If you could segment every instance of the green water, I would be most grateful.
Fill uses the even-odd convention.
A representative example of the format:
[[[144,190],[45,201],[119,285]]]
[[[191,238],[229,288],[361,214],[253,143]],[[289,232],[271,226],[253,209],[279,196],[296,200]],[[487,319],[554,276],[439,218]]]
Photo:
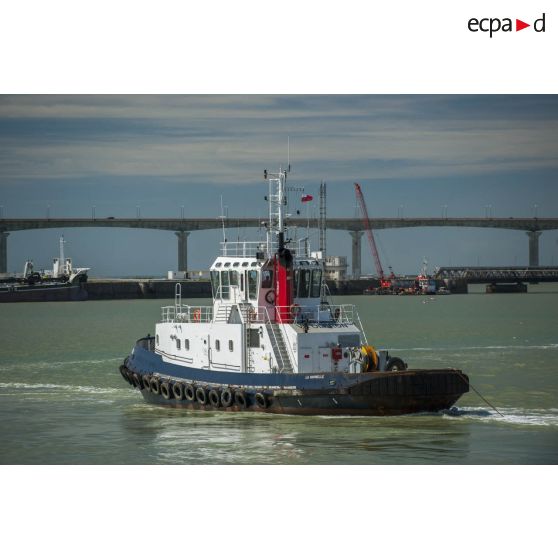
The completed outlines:
[[[0,304],[0,463],[23,464],[218,464],[372,464],[418,463],[435,464],[490,463],[558,463],[558,288],[535,286],[529,294],[467,295],[440,296],[434,301],[421,297],[337,297],[335,303],[357,303],[369,342],[403,357],[412,367],[456,366],[468,373],[474,386],[505,415],[502,419],[473,392],[461,398],[456,412],[395,417],[363,418],[298,417],[167,410],[145,404],[140,394],[122,380],[117,368],[137,338],[152,332],[164,301],[100,301],[69,303]]]

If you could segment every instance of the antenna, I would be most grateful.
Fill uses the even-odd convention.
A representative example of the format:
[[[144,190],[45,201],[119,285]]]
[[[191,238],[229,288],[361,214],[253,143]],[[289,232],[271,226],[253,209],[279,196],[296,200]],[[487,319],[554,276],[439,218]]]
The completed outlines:
[[[289,172],[291,171],[290,160],[290,138],[288,135],[287,140],[287,152],[288,150],[287,157],[287,172]]]
[[[226,230],[225,221],[226,217],[223,204],[223,197],[221,194],[220,198],[221,202],[221,213],[220,217],[222,221],[223,241],[224,244],[226,245],[227,240],[226,235]],[[226,254],[226,246],[224,246],[225,252],[225,256]]]

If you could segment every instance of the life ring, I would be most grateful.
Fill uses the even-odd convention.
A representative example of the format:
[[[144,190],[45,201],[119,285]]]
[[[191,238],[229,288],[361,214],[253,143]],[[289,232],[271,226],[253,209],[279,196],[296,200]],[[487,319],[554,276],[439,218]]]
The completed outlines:
[[[232,390],[228,388],[225,388],[221,393],[221,405],[226,408],[230,407],[232,404],[234,400],[234,396]]]
[[[183,400],[184,398],[184,388],[183,384],[179,382],[175,382],[172,386],[172,391],[175,398],[175,399],[179,400]]]
[[[201,310],[200,308],[196,308],[193,313],[193,318],[194,322],[200,322],[201,320]]]
[[[234,394],[234,401],[235,405],[242,409],[248,408],[247,407],[247,400],[245,395],[243,391],[239,390],[236,390]]]
[[[152,393],[158,395],[160,394],[160,383],[158,378],[154,377],[150,379],[150,388]]]
[[[195,400],[196,396],[196,392],[194,386],[191,384],[187,384],[184,389],[184,393],[186,400],[191,401],[191,402]]]
[[[218,408],[220,405],[220,396],[219,391],[215,389],[211,389],[208,394],[208,398],[209,402],[214,408]]]
[[[169,400],[172,396],[172,391],[168,382],[162,382],[160,386],[160,391],[162,396],[167,400]]]
[[[201,387],[198,387],[195,391],[195,396],[196,400],[199,404],[204,405],[207,403],[207,394],[205,389]]]
[[[300,314],[301,310],[300,306],[297,304],[293,304],[290,308],[290,310],[291,316],[293,320],[297,318]]]
[[[271,305],[273,305],[275,301],[275,291],[271,290],[269,290],[264,297],[266,302]]]
[[[269,403],[268,399],[264,393],[260,392],[256,393],[255,398],[257,406],[263,409],[267,408],[269,404]]]

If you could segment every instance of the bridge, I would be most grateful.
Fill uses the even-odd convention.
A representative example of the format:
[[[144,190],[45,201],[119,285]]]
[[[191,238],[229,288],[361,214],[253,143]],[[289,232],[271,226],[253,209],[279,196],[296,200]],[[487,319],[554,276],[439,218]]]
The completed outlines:
[[[522,267],[514,266],[512,267],[442,267],[437,270],[435,274],[435,278],[452,281],[461,280],[467,283],[513,283],[532,282],[536,283],[543,282],[558,282],[558,267]]]
[[[108,217],[106,218],[24,218],[0,219],[0,273],[7,272],[7,240],[10,232],[26,230],[53,228],[94,227],[137,228],[173,231],[176,235],[178,242],[178,271],[187,272],[188,237],[191,232],[222,228],[223,223],[220,218],[118,218]],[[487,217],[483,218],[471,217],[453,218],[441,217],[437,218],[421,217],[400,217],[396,218],[371,218],[372,229],[384,229],[430,227],[468,227],[518,230],[525,231],[528,237],[529,259],[529,267],[539,267],[539,238],[543,231],[558,229],[558,218],[529,218],[515,217],[503,218]],[[361,274],[361,240],[364,233],[361,218],[328,218],[326,224],[328,229],[349,231],[352,241],[353,278],[358,278]],[[262,227],[268,216],[243,218],[226,218],[225,223],[226,228],[235,228]],[[297,218],[288,218],[288,225],[304,228],[309,224],[311,228],[318,228],[318,219]]]

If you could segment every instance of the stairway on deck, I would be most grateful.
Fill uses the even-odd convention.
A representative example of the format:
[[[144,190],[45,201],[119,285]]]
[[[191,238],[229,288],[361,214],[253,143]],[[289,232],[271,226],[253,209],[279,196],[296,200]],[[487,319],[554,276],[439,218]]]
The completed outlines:
[[[267,323],[266,326],[278,368],[283,372],[290,373],[294,372],[289,354],[280,325],[275,323]]]

